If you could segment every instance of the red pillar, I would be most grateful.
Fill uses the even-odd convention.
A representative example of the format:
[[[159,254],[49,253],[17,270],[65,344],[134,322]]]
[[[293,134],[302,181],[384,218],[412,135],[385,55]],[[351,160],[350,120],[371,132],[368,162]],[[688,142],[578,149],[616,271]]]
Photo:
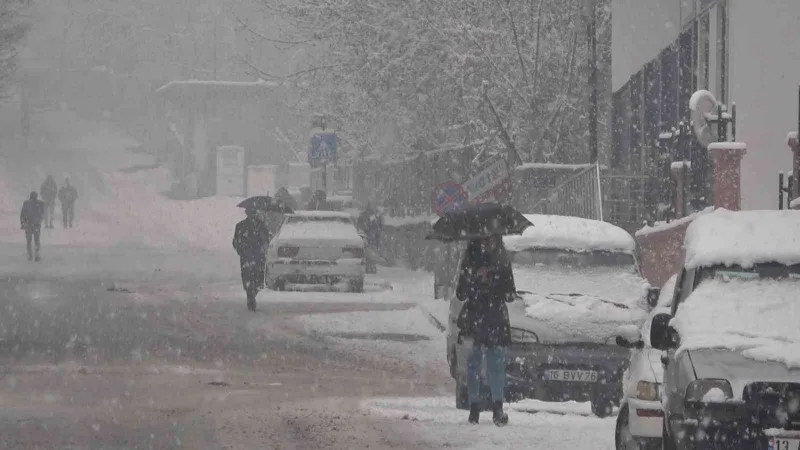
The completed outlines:
[[[738,142],[720,142],[711,144],[708,148],[713,167],[713,179],[714,207],[723,208],[733,211],[741,210],[741,161],[746,152],[746,144]]]

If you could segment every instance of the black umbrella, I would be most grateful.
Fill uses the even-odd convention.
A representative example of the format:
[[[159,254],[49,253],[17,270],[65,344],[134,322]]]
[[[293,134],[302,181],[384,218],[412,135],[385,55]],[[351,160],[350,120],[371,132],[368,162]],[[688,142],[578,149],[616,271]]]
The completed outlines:
[[[502,205],[495,203],[483,203],[466,206],[456,210],[447,212],[433,224],[433,232],[425,238],[431,240],[449,241],[468,240],[487,237],[494,235],[508,235],[521,234],[528,227],[534,225],[519,212],[507,205]]]
[[[259,211],[289,214],[293,213],[292,209],[284,203],[269,196],[253,196],[244,200],[236,206],[247,209],[254,209]]]

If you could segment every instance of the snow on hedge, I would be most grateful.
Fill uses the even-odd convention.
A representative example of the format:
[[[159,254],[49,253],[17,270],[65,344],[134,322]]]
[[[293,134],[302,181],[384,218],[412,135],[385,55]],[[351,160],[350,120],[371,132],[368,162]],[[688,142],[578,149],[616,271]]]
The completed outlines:
[[[797,319],[800,315],[800,303],[797,298],[800,287],[800,280],[794,279],[773,280],[769,279],[712,279],[702,283],[678,309],[672,324],[681,336],[682,347],[678,351],[717,348],[723,348],[741,352],[745,357],[761,361],[769,361],[782,363],[791,368],[800,368],[800,329],[797,325]]]
[[[635,247],[635,242],[633,238],[627,231],[610,223],[596,220],[575,217],[548,215],[524,215],[534,225],[527,228],[521,236],[507,236],[503,239],[509,251],[520,251],[536,248],[566,249],[574,251],[594,251],[601,250],[633,254]]]
[[[686,258],[685,265],[690,268],[722,264],[750,267],[754,264],[766,262],[775,262],[785,264],[800,264],[800,215],[797,211],[783,210],[732,211],[719,209],[713,213],[700,216],[688,227],[685,239]]]

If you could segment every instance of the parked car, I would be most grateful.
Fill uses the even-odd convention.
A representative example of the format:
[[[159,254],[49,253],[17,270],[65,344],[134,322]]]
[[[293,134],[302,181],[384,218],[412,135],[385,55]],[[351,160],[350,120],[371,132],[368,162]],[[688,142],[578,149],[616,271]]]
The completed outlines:
[[[520,236],[505,236],[504,241],[510,254],[519,300],[508,304],[513,341],[506,354],[508,400],[531,398],[549,401],[579,400],[592,402],[592,411],[599,416],[608,416],[621,397],[622,375],[628,365],[629,351],[616,345],[617,335],[634,340],[649,310],[648,299],[649,286],[641,276],[634,255],[635,244],[631,235],[622,229],[606,222],[571,217],[540,215],[525,215],[533,224]],[[455,289],[445,289],[450,303],[447,345],[447,356],[452,377],[456,380],[456,407],[468,408],[465,364],[470,342],[461,337],[456,323],[462,304],[455,296]],[[464,256],[463,252],[450,285],[456,286]],[[652,304],[657,300],[658,288],[649,291]]]
[[[650,336],[653,347],[664,351],[663,401],[665,417],[662,433],[664,449],[796,449],[800,447],[800,307],[800,215],[795,211],[757,211],[735,212],[721,210],[697,218],[688,228],[684,243],[686,254],[669,313],[657,314],[653,319]]]
[[[347,213],[326,211],[299,211],[285,217],[278,232],[271,242],[267,251],[268,283],[273,289],[284,290],[287,284],[335,284],[341,281],[346,281],[350,290],[357,293],[363,291],[366,264],[365,255],[365,243],[357,231],[353,221]]]
[[[673,297],[677,274],[671,277],[662,287],[657,304],[643,324],[639,340],[631,342],[623,337],[618,338],[617,344],[624,348],[631,348],[630,365],[623,377],[623,397],[616,423],[615,440],[617,450],[662,449],[663,410],[661,402],[661,389],[663,378],[663,369],[661,361],[662,351],[653,348],[650,342],[650,327],[654,316],[660,313],[669,312]]]

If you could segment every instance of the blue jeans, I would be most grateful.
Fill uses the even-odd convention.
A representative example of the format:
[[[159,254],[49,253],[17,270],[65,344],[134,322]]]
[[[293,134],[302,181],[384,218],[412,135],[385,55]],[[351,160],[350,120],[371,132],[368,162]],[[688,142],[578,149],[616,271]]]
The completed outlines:
[[[467,387],[470,404],[481,402],[481,371],[483,360],[484,350],[486,354],[487,374],[489,388],[493,402],[503,401],[504,397],[504,390],[506,382],[505,363],[505,348],[500,346],[486,347],[488,346],[473,343],[472,349],[467,358]]]

